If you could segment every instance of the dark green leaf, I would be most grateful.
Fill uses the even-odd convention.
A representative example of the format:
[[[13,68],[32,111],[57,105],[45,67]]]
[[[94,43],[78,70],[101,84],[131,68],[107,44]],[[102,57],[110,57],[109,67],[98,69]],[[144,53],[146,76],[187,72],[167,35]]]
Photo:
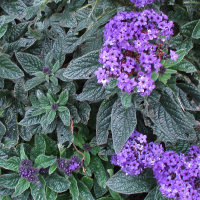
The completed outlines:
[[[199,20],[194,29],[192,33],[192,37],[196,39],[199,39],[200,37],[200,20]]]
[[[118,172],[108,180],[107,185],[109,188],[116,192],[124,194],[132,194],[149,192],[155,184],[155,181],[152,174],[148,173],[145,173],[135,176],[126,175],[126,173],[125,173],[121,171]]]
[[[39,85],[46,80],[42,77],[35,77],[31,79],[30,78],[27,82],[26,80],[25,89],[27,91],[28,91],[35,87]]]
[[[98,68],[100,65],[98,61],[99,54],[99,50],[97,51],[93,51],[79,58],[73,60],[68,66],[63,75],[64,76],[69,79],[87,79],[91,78],[91,77]]]
[[[58,101],[59,105],[64,105],[62,106],[66,105],[67,102],[69,97],[69,93],[67,89],[65,90],[60,94],[59,99]]]
[[[6,128],[4,124],[0,121],[0,142],[6,132]]]
[[[159,189],[159,187],[156,187],[152,190],[151,190],[145,198],[145,200],[153,200],[151,199],[160,200],[168,200],[168,198],[164,197],[161,193]]]
[[[116,153],[117,153],[121,150],[125,143],[128,139],[132,133],[135,128],[137,123],[136,114],[136,109],[134,103],[130,108],[126,109],[123,107],[120,99],[118,99],[113,106],[112,110],[111,119],[111,127],[113,142],[114,148]]]
[[[38,57],[28,53],[23,53],[21,52],[16,54],[16,57],[18,61],[26,72],[32,75],[33,75],[33,73],[40,71],[42,71],[42,69],[44,66],[44,64]]]
[[[86,124],[87,124],[90,116],[90,112],[91,110],[90,105],[86,102],[79,102],[77,105],[79,117],[81,118],[81,123]]]
[[[53,156],[39,155],[35,160],[35,166],[40,169],[41,168],[46,168],[52,165],[53,165],[53,164],[56,160],[57,159]]]
[[[46,145],[45,141],[43,137],[39,135],[36,135],[35,138],[34,146],[31,150],[30,156],[31,160],[35,160],[39,155],[44,154],[45,154],[46,146]]]
[[[0,26],[0,38],[3,37],[7,30],[7,24],[4,24]]]
[[[132,94],[124,93],[122,93],[120,97],[121,97],[121,101],[122,105],[124,108],[128,108],[132,106]]]
[[[61,176],[59,176],[59,175],[55,173],[50,176],[46,178],[46,181],[47,185],[52,191],[60,193],[64,192],[68,190],[70,186],[70,182],[65,178]]]
[[[53,191],[48,187],[46,187],[46,199],[49,200],[56,200],[57,198],[57,193]]]
[[[41,186],[39,188],[38,184],[34,184],[32,182],[30,186],[31,190],[31,194],[34,200],[47,200],[46,197],[45,186],[46,184],[44,179],[41,175],[39,178]]]
[[[9,170],[18,172],[18,170],[20,163],[20,158],[18,157],[14,157],[16,156],[9,158],[8,160],[0,159],[0,167],[4,168]]]
[[[68,108],[67,109],[67,110],[60,112],[59,111],[59,116],[65,126],[70,126],[70,112]]]
[[[24,76],[23,72],[20,69],[17,65],[13,63],[7,55],[0,55],[0,76],[1,78],[10,79],[16,79]]]
[[[93,186],[93,181],[94,183],[93,178],[87,176],[83,176],[81,179],[82,182],[87,186],[89,190],[92,190]]]
[[[72,196],[73,200],[79,200],[79,191],[76,179],[75,178],[72,174],[69,178],[70,184],[70,190],[69,188],[70,193]]]
[[[100,159],[96,156],[94,158],[94,155],[91,159],[90,167],[93,173],[94,173],[98,183],[101,187],[105,188],[106,186],[106,184],[107,178],[105,169]]]
[[[77,96],[77,99],[80,101],[84,101],[97,102],[102,100],[105,99],[106,95],[105,92],[105,88],[101,85],[103,84],[98,84],[96,81],[96,79],[91,79],[87,81],[84,86],[82,93]]]
[[[195,67],[192,63],[185,59],[184,58],[181,62],[176,65],[175,65],[170,69],[173,69],[186,72],[187,73],[192,73],[197,71]]]
[[[11,189],[14,189],[16,186],[20,177],[19,178],[19,174],[13,173],[9,173],[11,174],[4,174],[0,176],[0,186],[3,187]]]
[[[90,192],[88,188],[82,181],[78,181],[78,185],[80,196],[81,199],[94,200],[95,200],[91,193]]]
[[[14,194],[11,196],[15,197],[21,194],[25,191],[30,187],[30,182],[27,182],[25,178],[20,178],[16,186]]]

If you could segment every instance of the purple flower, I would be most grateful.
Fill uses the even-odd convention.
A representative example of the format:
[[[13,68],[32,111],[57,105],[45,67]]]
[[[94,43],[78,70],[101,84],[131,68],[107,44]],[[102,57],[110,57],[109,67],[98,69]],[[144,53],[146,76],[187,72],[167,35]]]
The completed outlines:
[[[47,75],[50,75],[51,73],[51,69],[49,67],[45,66],[43,68],[43,73]]]
[[[39,174],[39,170],[38,169],[33,167],[33,165],[32,161],[31,161],[27,159],[23,159],[23,161],[22,159],[20,163],[19,172],[21,177],[26,179],[29,182],[35,183],[39,183],[39,177],[38,179]]]
[[[51,109],[55,111],[59,110],[58,109],[58,104],[54,103],[53,105],[52,103]]]
[[[62,171],[68,176],[70,176],[72,173],[72,171],[75,171],[81,168],[83,163],[82,162],[79,158],[79,157],[75,155],[76,156],[73,156],[71,160],[68,160],[64,158],[61,158],[57,159],[58,167],[61,171]]]
[[[170,52],[171,60],[176,61],[177,61],[177,60],[179,56],[179,55],[174,52],[176,51],[170,50]]]
[[[166,45],[167,41],[172,35],[173,22],[169,21],[167,16],[163,13],[158,13],[153,10],[145,10],[141,12],[120,12],[106,24],[104,33],[105,41],[99,57],[99,62],[104,65],[95,72],[98,82],[104,86],[113,78],[117,80],[117,85],[123,92],[134,93],[136,92],[143,96],[149,95],[155,87],[154,82],[151,78],[151,73],[159,73],[160,68],[162,67],[161,62],[168,54],[163,50],[167,48]],[[152,1],[141,1],[134,1],[137,6],[154,2]]]

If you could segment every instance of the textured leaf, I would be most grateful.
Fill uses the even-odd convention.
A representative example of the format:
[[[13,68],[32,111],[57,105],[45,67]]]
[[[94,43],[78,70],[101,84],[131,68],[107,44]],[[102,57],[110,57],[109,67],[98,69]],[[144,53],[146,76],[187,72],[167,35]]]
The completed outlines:
[[[136,114],[136,109],[134,103],[130,108],[126,109],[123,107],[120,99],[118,99],[113,106],[112,110],[111,119],[111,127],[113,142],[114,148],[116,153],[118,153],[123,147],[125,143],[128,139],[132,133],[135,128],[137,123]]]
[[[21,71],[17,65],[13,63],[7,55],[0,55],[0,76],[1,78],[12,79],[16,79],[24,76],[23,72]]]
[[[41,90],[37,90],[36,95],[41,105],[45,107],[46,106],[50,106],[49,100],[48,99],[45,95]]]
[[[31,160],[35,160],[39,155],[44,154],[45,154],[46,146],[46,145],[45,141],[43,137],[39,135],[36,135],[35,138],[34,146],[31,150],[30,156]]]
[[[108,133],[109,128],[111,123],[111,115],[112,107],[116,99],[117,98],[113,97],[107,100],[104,100],[101,104],[97,114],[96,129],[96,136],[97,144],[99,145],[107,143]]]
[[[57,134],[58,142],[61,144],[66,143],[64,142],[69,141],[70,145],[73,141],[73,134],[70,126],[67,126],[69,127],[63,125],[63,123],[59,123],[57,127]]]
[[[32,75],[33,73],[37,72],[42,71],[43,66],[44,68],[44,63],[36,56],[32,55],[28,53],[23,53],[21,52],[16,54],[16,57],[18,61],[26,72]]]
[[[11,173],[9,174],[4,174],[0,176],[0,186],[11,189],[14,189],[16,186],[20,177],[19,176],[19,175],[15,173]]]
[[[199,39],[200,37],[200,20],[199,20],[194,29],[192,33],[192,37],[196,39]]]
[[[59,111],[59,116],[65,126],[70,126],[70,112],[68,108],[67,109],[67,110],[60,112]]]
[[[154,200],[152,199],[159,200],[168,200],[168,198],[164,197],[161,193],[159,189],[159,187],[156,187],[152,190],[151,190],[145,198],[144,200]]]
[[[81,123],[86,124],[87,124],[90,117],[90,113],[91,109],[89,104],[86,102],[79,102],[77,106],[78,110],[78,114],[79,114],[81,121]]]
[[[72,196],[73,200],[79,200],[79,191],[78,187],[77,182],[74,176],[73,175],[69,177],[70,184],[70,188],[69,191],[70,189],[70,193]]]
[[[105,93],[105,89],[102,85],[97,83],[96,80],[91,79],[87,81],[84,86],[82,93],[77,96],[77,100],[82,101],[98,102],[99,101],[105,99],[106,95]]]
[[[57,198],[57,193],[53,191],[48,187],[46,187],[46,199],[49,200],[56,200]]]
[[[161,97],[159,102],[157,101],[153,101],[149,106],[148,115],[153,122],[154,123],[154,127],[153,128],[156,135],[157,135],[159,140],[166,142],[170,142],[175,143],[178,139],[187,140],[194,140],[195,136],[194,135],[194,130],[192,125],[188,120],[186,116],[179,106],[179,105],[170,98],[167,94],[163,93]]]
[[[67,89],[65,90],[60,94],[59,99],[58,101],[59,105],[66,105],[67,102],[69,97],[69,93]]]
[[[3,37],[7,30],[7,24],[4,24],[0,26],[0,38]]]
[[[14,194],[11,196],[15,197],[21,194],[25,191],[30,187],[30,182],[27,182],[25,178],[20,178],[16,186]]]
[[[36,167],[40,169],[41,168],[46,168],[52,165],[56,160],[57,159],[53,156],[40,155],[35,159],[35,163]]]
[[[155,180],[153,179],[153,175],[149,173],[144,173],[137,176],[134,176],[126,175],[126,173],[125,173],[121,171],[118,172],[108,180],[107,185],[109,188],[116,192],[124,194],[132,194],[149,192],[155,184]]]
[[[28,91],[35,87],[39,85],[46,80],[42,77],[34,77],[34,78],[27,80],[25,86],[25,90]]]
[[[88,188],[82,181],[78,181],[78,185],[80,196],[81,199],[94,200],[95,200],[91,193],[90,192]]]
[[[32,113],[36,110],[32,108],[31,108],[26,111],[24,119],[23,119],[17,124],[24,126],[29,126],[39,124],[41,120],[41,116],[32,116]]]
[[[93,156],[91,160],[90,167],[94,174],[96,178],[99,185],[100,186],[104,188],[106,187],[106,184],[107,178],[105,169],[101,161],[97,156],[95,157]]]
[[[79,58],[73,60],[68,66],[63,75],[64,76],[69,79],[87,79],[91,78],[91,77],[98,68],[100,65],[98,61],[99,54],[99,50],[97,51],[93,51]]]
[[[132,94],[124,93],[122,93],[121,97],[120,95],[121,99],[122,105],[124,108],[128,108],[132,106]]]
[[[195,67],[192,63],[185,59],[184,58],[181,62],[176,65],[175,65],[171,68],[173,69],[186,72],[186,73],[190,73],[195,72],[197,71]]]
[[[4,124],[0,121],[0,141],[1,141],[3,137],[6,132],[6,128]]]
[[[50,200],[46,198],[45,186],[46,184],[44,179],[41,175],[39,178],[41,186],[39,188],[38,184],[32,184],[32,182],[30,186],[31,190],[31,194],[34,200]]]
[[[52,191],[60,193],[64,192],[68,190],[70,186],[70,182],[65,178],[61,176],[59,176],[59,175],[55,173],[50,176],[46,178],[46,181],[47,185]]]
[[[18,170],[20,163],[20,158],[18,157],[14,157],[16,156],[9,158],[8,160],[0,159],[0,167],[4,168],[9,170],[18,172]]]

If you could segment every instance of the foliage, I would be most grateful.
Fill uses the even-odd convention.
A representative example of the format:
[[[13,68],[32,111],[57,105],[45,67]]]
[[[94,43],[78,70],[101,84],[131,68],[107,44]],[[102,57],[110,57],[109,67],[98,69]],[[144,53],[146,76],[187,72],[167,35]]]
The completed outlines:
[[[148,140],[163,144],[165,148],[185,153],[192,144],[199,145],[200,97],[199,83],[200,57],[200,10],[198,1],[173,0],[147,5],[147,9],[152,8],[156,11],[162,10],[175,23],[174,34],[170,41],[169,45],[180,57],[175,61],[166,61],[162,63],[166,68],[165,73],[153,76],[156,86],[150,96],[144,98],[137,94],[129,94],[121,91],[116,85],[116,80],[112,79],[105,87],[98,83],[94,73],[101,65],[98,60],[100,51],[104,41],[103,33],[105,24],[120,11],[134,11],[139,10],[128,0],[4,0],[0,0],[0,7],[0,143],[0,199],[5,200],[13,199],[24,200],[32,199],[51,200],[95,200],[119,200],[132,198],[131,194],[144,193],[144,199],[166,199],[160,192],[151,171],[146,171],[138,176],[132,177],[120,171],[110,163],[110,156],[120,151],[135,128],[147,136]],[[29,158],[37,169],[48,168],[46,173],[40,172],[39,179],[41,186],[29,182],[19,175],[20,160]],[[78,155],[83,161],[83,167],[68,177],[58,169],[56,159],[61,158],[71,159],[74,155]]]

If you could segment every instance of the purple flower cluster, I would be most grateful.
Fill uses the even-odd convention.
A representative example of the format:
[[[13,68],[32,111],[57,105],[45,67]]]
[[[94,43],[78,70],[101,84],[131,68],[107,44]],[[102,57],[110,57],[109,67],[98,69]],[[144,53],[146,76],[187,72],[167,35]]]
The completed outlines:
[[[64,158],[60,158],[57,160],[58,166],[58,167],[61,171],[65,171],[63,172],[68,176],[69,176],[73,173],[71,172],[74,171],[80,168],[81,168],[83,163],[82,162],[76,154],[75,156],[73,156],[71,160],[68,160]]]
[[[175,200],[196,200],[200,199],[200,148],[197,146],[192,146],[187,156],[183,154],[180,155],[173,151],[166,151],[158,162],[155,163],[153,170],[156,179],[157,179],[160,186],[160,190],[162,194],[169,198],[173,198]]]
[[[39,177],[38,179],[39,174],[39,170],[38,169],[33,167],[33,165],[32,161],[27,159],[22,159],[24,160],[21,160],[19,169],[20,175],[21,177],[26,179],[29,182],[35,183],[39,183]]]
[[[147,4],[150,4],[154,2],[154,0],[129,0],[133,3],[135,3],[133,4],[137,7],[143,7]]]
[[[123,171],[132,176],[140,174],[145,168],[149,168],[153,166],[155,162],[156,162],[160,159],[162,154],[163,154],[163,149],[161,145],[157,145],[152,142],[148,144],[146,139],[147,139],[146,135],[144,135],[140,133],[135,130],[125,144],[122,150],[117,154],[111,157],[111,162],[112,164],[120,166],[122,170]]]
[[[196,200],[200,199],[200,148],[194,145],[189,149],[189,153],[186,155],[182,154],[178,154],[173,151],[164,151],[161,145],[156,144],[152,142],[147,143],[146,136],[136,131],[135,130],[126,143],[121,151],[117,154],[111,157],[111,162],[112,164],[120,166],[123,171],[132,176],[140,174],[145,168],[152,168],[155,176],[160,186],[160,190],[162,194],[169,198],[173,198],[175,200]]]
[[[105,41],[99,57],[99,62],[103,64],[95,73],[100,84],[101,82],[104,86],[109,82],[111,78],[117,79],[117,86],[124,92],[137,92],[141,94],[141,96],[149,95],[155,87],[154,82],[151,77],[153,72],[158,74],[161,67],[161,60],[168,57],[171,55],[173,60],[177,60],[177,56],[174,51],[171,51],[169,56],[167,41],[173,33],[173,21],[168,21],[168,17],[162,12],[159,14],[153,10],[145,10],[141,12],[120,12],[106,24],[104,33]]]

